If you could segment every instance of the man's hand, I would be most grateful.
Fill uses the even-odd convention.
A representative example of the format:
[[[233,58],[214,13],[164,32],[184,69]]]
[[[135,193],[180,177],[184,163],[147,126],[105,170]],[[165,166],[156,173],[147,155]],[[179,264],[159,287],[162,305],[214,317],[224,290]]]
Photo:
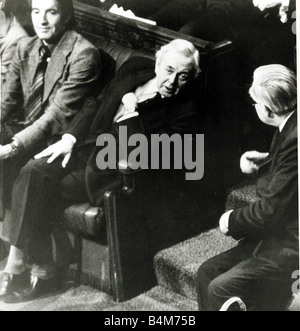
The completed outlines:
[[[12,155],[13,149],[11,145],[9,144],[7,145],[3,145],[5,146],[0,145],[0,160],[2,160],[10,158]]]
[[[131,113],[135,112],[138,107],[138,100],[135,94],[133,93],[129,93],[123,96],[125,97],[122,98],[122,102],[124,106],[124,113],[122,114],[123,116],[128,114]]]
[[[63,169],[64,167],[65,169],[71,157],[75,142],[69,138],[65,137],[64,136],[61,140],[45,149],[45,150],[35,156],[35,159],[39,159],[47,157],[50,157],[47,163],[51,163],[56,159],[61,156],[64,157],[62,164]]]
[[[266,10],[266,9],[275,7],[276,6],[282,5],[282,0],[253,0],[253,2],[254,6],[259,8],[262,11]]]
[[[241,157],[240,164],[241,169],[244,174],[253,174],[257,172],[259,168],[260,163],[262,163],[269,155],[269,153],[262,153],[255,151],[250,151],[252,152],[247,152]]]

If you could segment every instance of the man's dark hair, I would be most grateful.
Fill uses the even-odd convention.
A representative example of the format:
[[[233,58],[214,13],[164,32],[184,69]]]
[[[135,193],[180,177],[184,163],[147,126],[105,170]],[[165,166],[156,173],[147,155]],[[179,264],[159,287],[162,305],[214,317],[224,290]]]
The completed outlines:
[[[68,16],[69,18],[69,20],[67,24],[67,29],[72,29],[75,27],[76,23],[75,17],[74,13],[73,0],[56,0],[60,7],[64,16]],[[30,1],[30,7],[32,7],[32,0],[28,0]]]

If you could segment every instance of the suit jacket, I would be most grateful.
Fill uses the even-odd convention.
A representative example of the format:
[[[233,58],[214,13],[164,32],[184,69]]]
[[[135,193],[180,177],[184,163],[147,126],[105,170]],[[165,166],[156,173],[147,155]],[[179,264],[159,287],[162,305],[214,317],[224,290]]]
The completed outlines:
[[[12,59],[15,53],[18,42],[23,38],[28,36],[26,32],[16,18],[13,15],[11,18],[7,18],[9,21],[8,27],[5,35],[0,35],[0,47],[1,69],[1,75],[2,83],[4,83],[6,78],[6,74]]]
[[[90,95],[97,94],[101,89],[101,76],[102,66],[100,56],[98,50],[89,42],[80,35],[74,31],[66,31],[55,48],[53,52],[45,74],[45,80],[43,98],[43,103],[45,111],[43,115],[31,125],[15,135],[14,137],[27,152],[31,151],[40,141],[47,141],[52,144],[52,138],[56,136],[61,136],[69,126],[75,115],[81,111],[85,99]],[[41,40],[36,37],[23,39],[19,44],[14,58],[11,64],[7,81],[4,87],[2,107],[2,123],[4,125],[14,119],[26,121],[27,113],[27,109],[21,110],[30,95],[30,91],[39,60],[39,49],[42,44]]]
[[[297,114],[295,112],[286,124],[282,132],[275,135],[272,145],[269,157],[260,168],[258,175],[257,192],[261,199],[257,202],[250,206],[236,210],[230,215],[229,224],[229,234],[236,239],[247,238],[261,240],[254,253],[258,257],[274,261],[280,267],[291,271],[298,270],[299,266],[298,206],[298,157],[297,134]]]
[[[150,59],[139,57],[135,57],[127,61],[119,70],[115,77],[103,92],[100,107],[92,101],[88,103],[85,111],[78,115],[68,133],[74,135],[79,142],[79,147],[87,148],[89,144],[93,150],[87,165],[87,188],[90,193],[91,201],[95,197],[99,196],[99,192],[103,192],[104,182],[104,178],[108,179],[108,183],[113,183],[108,178],[110,174],[113,176],[114,172],[104,171],[100,171],[96,166],[96,154],[98,150],[95,146],[96,138],[103,133],[112,133],[117,135],[118,129],[118,124],[113,124],[113,120],[118,110],[124,95],[130,92],[135,91],[137,87],[143,85],[151,79],[155,77],[155,62]],[[132,120],[121,122],[120,125],[131,125],[129,129],[133,133],[142,133],[146,135],[157,133],[179,134],[190,133],[194,131],[193,127],[197,121],[198,115],[201,114],[199,102],[199,85],[197,80],[184,89],[176,96],[170,99],[163,99],[153,104],[146,105],[139,109],[140,116]],[[90,125],[90,131],[86,138],[84,139],[88,125]]]

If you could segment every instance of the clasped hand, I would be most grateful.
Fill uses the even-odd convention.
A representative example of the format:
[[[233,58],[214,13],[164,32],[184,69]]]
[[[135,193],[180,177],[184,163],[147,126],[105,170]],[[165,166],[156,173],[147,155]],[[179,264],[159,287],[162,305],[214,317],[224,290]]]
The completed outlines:
[[[47,163],[51,163],[59,157],[61,156],[63,157],[62,166],[64,168],[66,168],[67,164],[69,163],[75,143],[71,140],[67,138],[62,138],[61,140],[45,149],[45,150],[35,156],[35,159],[39,159],[49,157]]]
[[[246,152],[241,158],[240,163],[241,169],[244,174],[253,174],[257,172],[259,168],[259,166],[269,155],[269,153],[261,153],[256,151],[252,151],[250,152]]]

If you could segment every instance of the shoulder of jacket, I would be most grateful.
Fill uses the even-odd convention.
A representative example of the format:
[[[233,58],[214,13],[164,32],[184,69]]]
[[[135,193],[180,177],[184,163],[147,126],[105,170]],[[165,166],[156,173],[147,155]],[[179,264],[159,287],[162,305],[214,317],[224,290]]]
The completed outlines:
[[[74,48],[83,49],[90,49],[97,50],[97,48],[87,39],[79,33],[75,31],[73,31],[71,32],[76,41],[75,40]]]
[[[27,36],[21,39],[20,38],[19,44],[19,48],[21,52],[24,51],[24,52],[30,49],[34,46],[35,43],[39,41],[39,38],[37,36],[31,37],[30,37]]]

